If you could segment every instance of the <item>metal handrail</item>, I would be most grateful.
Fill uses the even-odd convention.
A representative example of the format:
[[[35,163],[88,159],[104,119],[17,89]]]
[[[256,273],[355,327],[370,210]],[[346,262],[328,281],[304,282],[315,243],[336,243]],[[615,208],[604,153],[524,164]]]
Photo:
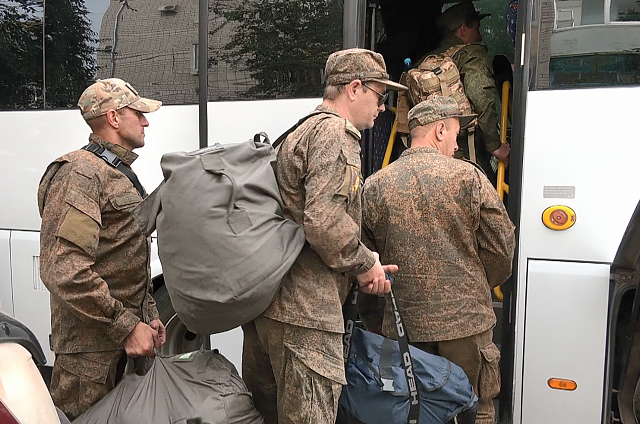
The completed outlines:
[[[502,88],[502,102],[500,128],[500,140],[502,144],[507,144],[507,136],[508,114],[509,100],[510,82],[504,81]],[[505,174],[506,166],[504,161],[498,161],[497,182],[496,188],[500,199],[504,201],[504,193],[509,194],[509,185],[505,183]],[[498,301],[502,302],[504,297],[500,286],[494,287],[494,293]]]
[[[390,136],[385,153],[384,160],[383,158],[382,168],[386,167],[390,161],[391,155],[394,145],[397,132],[398,120],[398,115],[396,106],[389,109],[395,114],[395,117]]]

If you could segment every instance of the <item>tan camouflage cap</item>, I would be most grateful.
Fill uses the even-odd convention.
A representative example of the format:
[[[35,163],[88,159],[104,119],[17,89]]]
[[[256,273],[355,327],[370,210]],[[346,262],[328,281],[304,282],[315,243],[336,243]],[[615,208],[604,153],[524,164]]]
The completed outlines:
[[[419,126],[423,126],[437,121],[449,118],[458,118],[460,122],[460,127],[464,128],[468,125],[478,116],[474,114],[468,115],[464,115],[457,103],[452,97],[436,96],[432,98],[421,102],[410,110],[408,114],[409,128],[412,130]]]
[[[468,0],[461,1],[462,2],[452,6],[443,12],[437,22],[438,27],[451,31],[455,30],[465,23],[469,23],[475,20],[479,21],[486,17],[491,16],[491,14],[480,14],[475,8],[472,2]]]
[[[103,115],[110,109],[117,110],[126,107],[142,112],[153,112],[159,109],[163,102],[140,97],[138,93],[129,83],[117,78],[109,78],[111,79],[98,80],[86,89],[80,97],[78,104],[84,120],[90,120]]]
[[[389,76],[386,70],[386,66],[383,58],[381,54],[365,49],[352,48],[335,52],[330,55],[326,63],[325,70],[325,80],[327,85],[332,85],[347,84],[354,80],[358,79],[364,82],[369,81],[377,82],[385,85],[390,90],[400,91],[407,90],[405,86],[389,80]]]

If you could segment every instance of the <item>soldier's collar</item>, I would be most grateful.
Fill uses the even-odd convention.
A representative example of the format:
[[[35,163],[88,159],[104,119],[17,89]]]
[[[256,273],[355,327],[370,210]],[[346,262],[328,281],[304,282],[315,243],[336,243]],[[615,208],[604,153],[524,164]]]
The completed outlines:
[[[350,134],[354,136],[359,142],[361,138],[361,133],[348,119],[344,118],[334,109],[330,107],[321,104],[321,105],[317,106],[316,110],[331,114],[336,116],[342,119],[344,119],[345,123],[345,131]]]
[[[413,154],[423,154],[421,153],[430,154],[440,154],[440,152],[436,149],[432,147],[421,146],[421,147],[410,148],[403,151],[400,157],[401,157]]]
[[[99,145],[105,148],[118,156],[126,165],[130,166],[138,157],[138,155],[117,144],[114,144],[97,135],[92,133],[89,138],[89,141]]]

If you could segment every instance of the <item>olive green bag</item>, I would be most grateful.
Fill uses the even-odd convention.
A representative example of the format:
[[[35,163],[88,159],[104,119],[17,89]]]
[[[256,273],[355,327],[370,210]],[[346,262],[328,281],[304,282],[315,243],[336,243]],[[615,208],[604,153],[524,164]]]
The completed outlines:
[[[259,134],[251,140],[232,144],[219,144],[189,153],[181,152],[165,154],[160,161],[165,181],[137,207],[137,214],[147,236],[157,229],[158,251],[168,292],[177,315],[193,333],[210,334],[226,331],[251,321],[267,309],[275,297],[283,278],[295,261],[305,242],[303,227],[283,217],[283,207],[274,170],[276,155],[265,134]]]

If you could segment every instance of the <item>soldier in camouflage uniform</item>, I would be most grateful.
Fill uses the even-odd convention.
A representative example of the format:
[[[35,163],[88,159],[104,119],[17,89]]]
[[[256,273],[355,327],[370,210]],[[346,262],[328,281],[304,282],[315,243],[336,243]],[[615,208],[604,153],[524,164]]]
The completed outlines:
[[[394,285],[394,292],[412,344],[428,352],[441,355],[464,369],[479,398],[477,424],[493,424],[494,414],[492,399],[499,393],[499,351],[492,341],[492,330],[497,320],[492,308],[491,289],[505,281],[510,275],[515,243],[514,228],[499,197],[482,171],[469,161],[452,159],[457,148],[456,137],[460,128],[473,119],[474,115],[463,116],[455,100],[447,97],[437,97],[421,102],[409,111],[409,126],[411,130],[411,148],[402,153],[397,161],[368,178],[363,189],[363,238],[368,247],[376,250],[384,261],[397,264],[399,268]],[[362,295],[360,299],[360,313],[367,329],[392,337],[396,335],[393,314],[388,301],[383,317],[377,312],[377,297]]]
[[[381,293],[390,291],[390,282],[385,278],[384,271],[396,272],[397,266],[381,266],[377,255],[360,243],[361,199],[360,131],[373,126],[375,118],[383,108],[386,89],[407,89],[389,80],[381,54],[361,49],[351,49],[333,53],[327,60],[325,71],[326,86],[323,101],[314,114],[288,136],[279,147],[277,155],[277,176],[286,216],[305,228],[306,244],[284,281],[270,308],[253,322],[244,326],[243,377],[253,394],[255,406],[263,415],[266,424],[334,424],[342,385],[346,384],[341,339],[344,329],[342,306],[348,293],[350,277],[356,277],[364,292]]]
[[[499,99],[493,75],[492,62],[489,56],[487,48],[481,43],[480,20],[491,15],[478,13],[474,7],[471,1],[464,1],[445,10],[437,22],[443,38],[438,48],[428,55],[438,55],[457,45],[465,45],[451,57],[458,68],[465,91],[474,111],[478,116],[478,123],[476,133],[476,160],[495,186],[496,180],[495,172],[489,163],[492,155],[497,159],[508,162],[509,156],[509,145],[501,143],[498,130],[499,116]],[[462,130],[458,139],[459,149],[455,157],[469,159],[468,144],[466,132]]]
[[[42,217],[40,251],[41,278],[50,293],[52,340],[55,359],[51,387],[52,400],[70,419],[74,419],[107,394],[122,376],[127,357],[153,356],[155,347],[160,347],[165,341],[165,331],[150,293],[150,244],[130,210],[141,202],[144,191],[139,193],[127,176],[88,150],[77,150],[61,157],[50,164],[41,180],[38,191],[38,206]],[[89,141],[115,154],[128,168],[137,157],[131,150],[144,146],[144,128],[149,125],[143,113],[157,110],[162,102],[141,98],[130,85],[119,79],[99,80],[85,90],[78,102],[82,115],[92,130]]]

